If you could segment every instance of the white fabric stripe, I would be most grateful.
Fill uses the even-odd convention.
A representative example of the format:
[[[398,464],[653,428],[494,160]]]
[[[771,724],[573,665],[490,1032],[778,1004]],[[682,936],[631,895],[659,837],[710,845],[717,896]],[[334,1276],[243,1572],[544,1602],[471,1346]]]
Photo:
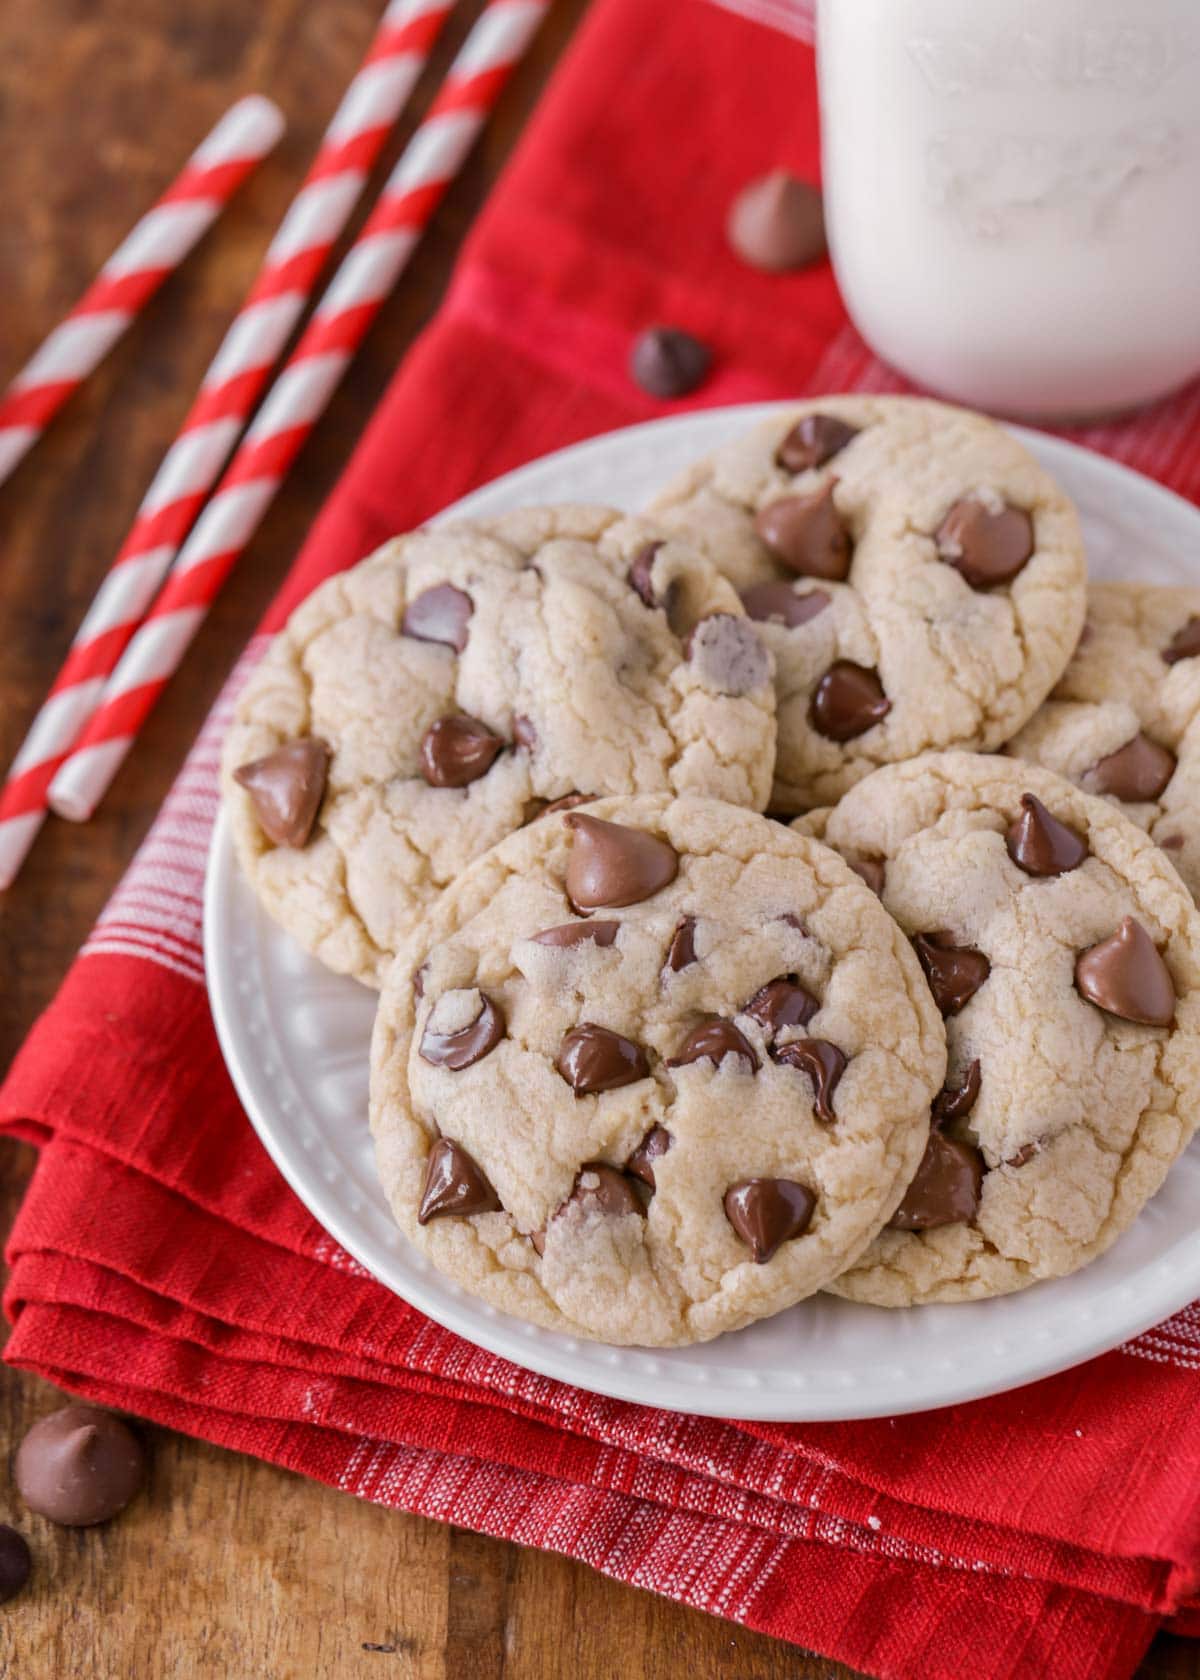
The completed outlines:
[[[410,51],[384,59],[365,67],[352,81],[327,129],[324,144],[337,146],[373,128],[391,126],[406,101],[426,61],[425,55]]]
[[[271,150],[281,137],[286,126],[283,114],[275,103],[261,95],[250,95],[239,100],[227,111],[193,153],[189,165],[201,169],[209,169],[241,157],[261,157]]]
[[[719,7],[811,44],[815,38],[815,0],[710,0]]]
[[[275,266],[316,245],[327,243],[335,239],[347,222],[362,189],[364,177],[359,170],[349,170],[318,180],[306,186],[294,199],[272,241],[267,254],[268,264]]]
[[[195,961],[202,966],[202,955],[196,941],[179,932],[169,923],[154,924],[127,920],[123,918],[108,918],[104,925],[105,937],[126,938],[137,940],[145,938],[151,943],[158,941],[163,949],[174,955],[181,961]]]
[[[198,241],[219,214],[223,204],[213,198],[202,198],[161,205],[147,213],[121,244],[101,270],[101,279],[109,281],[150,269],[174,268]]]
[[[29,390],[45,384],[80,379],[90,373],[128,326],[130,316],[126,311],[112,310],[85,314],[65,320],[50,335],[12,382],[12,392]]]
[[[203,986],[205,979],[203,967],[182,962],[150,945],[144,945],[133,941],[100,939],[90,940],[80,949],[80,958],[110,954],[130,955],[151,962]]]
[[[547,0],[501,0],[482,13],[452,65],[448,80],[466,80],[518,58],[545,13]]]
[[[258,479],[219,491],[204,509],[179,553],[175,569],[183,572],[217,555],[239,548],[247,541],[255,529],[276,488],[275,480]]]
[[[33,767],[67,750],[75,740],[86,719],[90,716],[104,684],[103,678],[95,678],[50,695],[37,714],[9,770],[9,779],[14,779]]]
[[[403,228],[392,232],[379,234],[356,243],[347,254],[321,300],[316,313],[323,319],[332,319],[349,308],[386,297],[418,241],[419,233],[416,228]]]
[[[168,449],[139,507],[138,519],[146,518],[186,496],[205,490],[214,483],[240,432],[242,422],[236,417],[226,417],[182,433]]]
[[[284,431],[313,423],[323,411],[349,360],[349,355],[342,351],[332,351],[320,355],[308,356],[285,369],[272,387],[247,435],[247,443],[259,443]],[[247,488],[265,488],[264,509],[278,487],[278,482],[273,479],[257,481]]]
[[[383,190],[384,198],[400,196],[431,182],[448,179],[456,172],[474,140],[484,119],[484,113],[478,109],[468,108],[428,119],[417,131],[397,163]]]
[[[239,313],[231,324],[204,377],[202,389],[207,392],[218,388],[247,370],[268,367],[274,362],[290,335],[304,308],[305,295],[296,291],[290,291],[265,300]]]

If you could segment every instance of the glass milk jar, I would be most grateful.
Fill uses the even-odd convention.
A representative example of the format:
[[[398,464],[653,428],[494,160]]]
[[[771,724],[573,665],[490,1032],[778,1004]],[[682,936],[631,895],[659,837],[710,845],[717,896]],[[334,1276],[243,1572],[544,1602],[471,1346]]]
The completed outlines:
[[[911,379],[953,399],[1003,412],[1051,419],[1100,415],[1158,397],[1200,371],[1200,0],[819,0],[818,39],[825,200],[833,262],[851,317],[873,349]]]

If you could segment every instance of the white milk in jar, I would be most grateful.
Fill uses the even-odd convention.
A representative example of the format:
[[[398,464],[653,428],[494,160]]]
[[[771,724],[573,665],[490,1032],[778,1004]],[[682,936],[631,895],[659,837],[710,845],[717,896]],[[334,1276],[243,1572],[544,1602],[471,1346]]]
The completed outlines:
[[[825,202],[833,262],[851,316],[874,350],[914,381],[957,400],[1000,411],[1046,418],[1095,415],[1151,400],[1200,372],[1200,0],[819,0],[819,57]]]

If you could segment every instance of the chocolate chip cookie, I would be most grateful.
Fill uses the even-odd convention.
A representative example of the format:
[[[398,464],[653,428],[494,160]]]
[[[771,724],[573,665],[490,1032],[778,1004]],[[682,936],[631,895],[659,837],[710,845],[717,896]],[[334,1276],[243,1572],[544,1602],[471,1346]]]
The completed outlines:
[[[399,539],[317,589],[294,613],[246,687],[224,750],[225,788],[240,863],[268,912],[331,968],[377,986],[394,949],[438,891],[481,853],[553,802],[587,795],[654,790],[698,793],[761,809],[769,792],[775,735],[771,660],[731,586],[683,540],[605,508],[563,506],[426,530]]]
[[[476,861],[440,898],[402,946],[383,986],[372,1047],[371,1121],[383,1185],[401,1228],[452,1279],[503,1310],[552,1328],[615,1343],[670,1345],[701,1341],[776,1311],[820,1288],[856,1257],[893,1211],[926,1149],[930,1101],[943,1082],[946,1040],[911,946],[865,885],[834,853],[754,813],[716,801],[660,795],[608,799],[544,816]]]
[[[776,656],[779,734],[773,808],[796,813],[835,800],[874,767],[945,747],[998,748],[1029,718],[1064,670],[1083,623],[1085,572],[1079,521],[1068,498],[1014,437],[985,418],[921,398],[825,397],[791,408],[694,466],[654,501],[654,517],[690,535],[737,588]]]
[[[1088,791],[1111,798],[1165,850],[1194,896],[1200,898],[1200,656],[1200,589],[1170,588],[1116,581],[1089,587],[1087,620],[1076,652],[1049,700],[1008,746],[1009,753],[1051,769]]]
[[[1162,852],[1119,809],[1038,767],[997,756],[946,753],[882,769],[856,786],[834,809],[802,818],[797,828],[822,834],[875,888],[916,951],[946,1025],[949,1075],[932,1108],[933,1129],[924,1159],[888,1227],[832,1288],[849,1298],[890,1306],[988,1297],[1069,1273],[1100,1254],[1130,1225],[1194,1133],[1200,1077],[1200,916]]]

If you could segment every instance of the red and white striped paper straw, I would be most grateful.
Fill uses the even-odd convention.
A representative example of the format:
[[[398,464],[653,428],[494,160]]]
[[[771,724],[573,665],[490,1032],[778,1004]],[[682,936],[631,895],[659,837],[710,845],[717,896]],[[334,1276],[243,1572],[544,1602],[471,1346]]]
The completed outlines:
[[[548,8],[551,0],[491,0],[468,36],[428,114],[403,153],[361,233],[337,271],[297,345],[179,555],[161,593],[111,677],[99,707],[50,787],[51,809],[73,820],[85,820],[93,812],[239,556],[244,550],[375,317],[397,281],[451,180],[455,177],[511,72]]]
[[[285,127],[280,109],[264,97],[251,96],[235,102],[192,155],[174,183],[126,237],[68,316],[56,327],[0,398],[0,483],[38,439],[59,408],[108,353],[158,287],[199,241],[244,179],[277,143]]]
[[[208,491],[215,483],[282,350],[307,305],[330,250],[347,223],[377,157],[417,81],[454,0],[391,0],[360,68],[331,119],[314,162],[269,246],[256,280],[204,376],[197,397],[142,500],[133,525],[102,584],[0,790],[0,890],[13,881],[44,819],[47,791],[55,773],[94,710],[107,679],[162,582]]]

